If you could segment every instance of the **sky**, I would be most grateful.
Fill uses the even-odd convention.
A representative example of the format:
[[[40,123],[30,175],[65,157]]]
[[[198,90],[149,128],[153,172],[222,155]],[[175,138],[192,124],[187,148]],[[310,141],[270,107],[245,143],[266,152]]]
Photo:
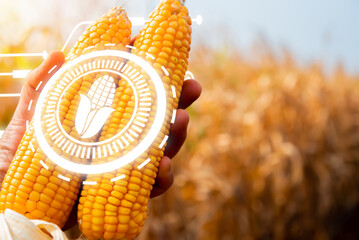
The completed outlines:
[[[352,73],[359,74],[359,1],[355,0],[255,0],[229,0],[221,1],[215,0],[199,1],[188,1],[188,6],[193,14],[202,14],[204,19],[203,28],[215,28],[220,27],[228,30],[230,36],[233,40],[233,44],[245,51],[250,48],[253,43],[259,37],[263,37],[275,49],[279,50],[285,48],[289,49],[301,63],[308,63],[314,61],[322,61],[330,68],[340,61],[343,63],[345,68]],[[216,44],[222,44],[220,40]]]
[[[300,63],[305,64],[315,61],[322,61],[328,69],[333,68],[338,62],[342,62],[346,70],[354,74],[359,74],[359,1],[354,0],[238,0],[187,0],[186,4],[193,18],[200,14],[203,18],[203,24],[200,26],[193,24],[193,40],[195,44],[206,42],[214,47],[238,48],[244,53],[249,53],[254,42],[260,38],[265,40],[275,51],[279,52],[284,48],[288,49]],[[2,34],[0,41],[6,36],[8,41],[16,41],[22,29],[30,25],[47,26],[52,27],[61,21],[61,31],[65,38],[77,22],[84,20],[93,20],[115,4],[125,5],[129,16],[141,17],[147,15],[160,0],[65,0],[61,1],[51,0],[0,0],[0,31],[5,32],[13,31],[13,34]],[[20,15],[21,19],[10,24],[5,20],[13,15]],[[96,2],[96,7],[90,8],[91,4]],[[36,43],[31,45],[36,47]]]

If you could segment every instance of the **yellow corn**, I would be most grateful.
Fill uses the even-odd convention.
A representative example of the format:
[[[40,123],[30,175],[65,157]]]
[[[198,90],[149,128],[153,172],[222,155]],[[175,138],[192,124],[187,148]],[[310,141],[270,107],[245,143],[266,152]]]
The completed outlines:
[[[3,182],[0,197],[0,211],[4,211],[7,208],[13,209],[31,219],[40,219],[55,223],[60,227],[64,225],[78,196],[79,191],[82,179],[80,175],[71,173],[57,166],[49,159],[43,153],[34,135],[34,129],[32,121],[29,127],[23,137],[13,160]],[[110,10],[109,13],[101,17],[86,30],[70,53],[66,59],[70,60],[87,52],[105,49],[123,49],[125,45],[129,44],[131,32],[131,24],[125,12],[122,8],[117,7]],[[60,109],[60,118],[64,128],[69,134],[74,135],[78,134],[73,130],[75,117],[79,101],[78,96],[79,92],[87,93],[96,76],[88,76],[81,79],[70,87],[63,100]],[[60,175],[70,178],[69,182],[59,178]],[[116,46],[106,47],[106,43],[114,43]],[[44,168],[43,164],[47,165],[48,169]],[[60,148],[55,151],[61,152]]]
[[[163,156],[164,146],[160,150],[158,147],[165,136],[169,134],[171,117],[173,112],[177,107],[187,66],[191,40],[191,21],[187,10],[179,0],[164,0],[150,16],[149,20],[137,38],[132,53],[145,59],[157,70],[161,77],[166,91],[168,105],[164,124],[160,133],[151,147],[132,163],[114,172],[87,176],[87,181],[96,181],[97,185],[85,185],[81,193],[78,210],[80,228],[86,237],[90,239],[133,239],[140,233],[147,215],[149,198],[157,173],[160,160]],[[102,131],[100,140],[108,139],[113,136],[125,126],[133,112],[134,100],[133,92],[126,82],[120,80],[116,94],[116,98],[112,107],[116,110],[112,118],[108,120]],[[151,111],[149,122],[139,138],[141,140],[149,128],[154,115]],[[149,158],[150,162],[139,170],[138,166]],[[171,86],[175,86],[176,98],[172,96]],[[122,179],[112,182],[112,178],[122,176]],[[126,154],[131,148],[125,149],[121,155]],[[100,159],[92,159],[92,163],[98,163]],[[165,75],[162,66],[168,71],[169,75]],[[155,104],[154,99],[151,104]]]

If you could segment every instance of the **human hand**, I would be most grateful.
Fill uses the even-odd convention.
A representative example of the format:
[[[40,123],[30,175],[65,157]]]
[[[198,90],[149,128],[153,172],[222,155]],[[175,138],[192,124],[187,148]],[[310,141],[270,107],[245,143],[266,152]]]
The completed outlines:
[[[34,112],[34,107],[28,110],[29,102],[33,99],[32,106],[35,106],[36,102],[43,87],[56,71],[60,68],[64,61],[64,56],[62,52],[54,51],[48,57],[38,68],[30,73],[26,79],[25,84],[22,90],[20,99],[15,112],[11,121],[0,140],[0,181],[2,181],[13,158],[23,135],[26,129],[26,122],[32,119]],[[201,90],[199,83],[194,80],[186,80],[184,83],[175,122],[171,128],[171,132],[165,152],[160,164],[159,169],[158,176],[152,192],[151,197],[157,196],[163,193],[172,185],[173,181],[170,159],[176,155],[180,149],[186,137],[186,132],[189,120],[189,116],[185,110],[189,106],[200,96]],[[50,74],[48,73],[55,65],[57,66]],[[36,89],[41,81],[42,83],[37,92]]]
[[[189,116],[185,109],[191,105],[195,101],[199,98],[202,90],[200,84],[192,79],[184,81],[181,95],[175,121],[171,128],[169,138],[165,149],[164,156],[161,161],[159,166],[159,170],[154,187],[151,193],[151,198],[155,197],[163,193],[168,190],[173,183],[174,179],[171,169],[171,163],[170,159],[174,157],[178,153],[182,146],[186,138],[187,134],[187,129],[189,121]]]
[[[34,114],[34,106],[29,110],[28,109],[29,104],[32,99],[32,106],[36,105],[37,100],[42,89],[55,72],[60,68],[64,61],[64,56],[62,52],[58,51],[51,52],[47,59],[35,70],[30,73],[27,77],[21,92],[21,96],[14,114],[11,121],[7,127],[0,140],[0,182],[2,182],[10,164],[15,154],[19,144],[26,129],[26,121],[30,122]],[[50,74],[48,73],[55,65],[57,66]],[[42,82],[40,87],[36,90],[41,81]]]
[[[35,105],[43,87],[52,76],[61,66],[64,62],[64,56],[62,52],[54,51],[48,57],[38,68],[30,73],[26,79],[25,84],[22,90],[20,99],[12,119],[0,140],[0,182],[2,182],[10,164],[15,154],[22,137],[26,129],[26,121],[30,122],[34,113],[34,107],[28,110],[29,102],[33,99],[32,106],[36,106]],[[201,90],[199,83],[194,80],[186,80],[183,85],[181,97],[179,103],[179,109],[177,112],[175,121],[171,128],[169,139],[162,159],[160,163],[158,175],[151,194],[152,198],[162,194],[169,189],[173,182],[174,178],[171,169],[171,164],[170,159],[176,155],[184,143],[187,133],[187,128],[189,120],[188,113],[184,110],[188,107],[200,96]],[[69,220],[64,229],[71,227],[76,223],[77,215],[75,206]],[[55,65],[57,66],[50,74],[48,73]],[[37,92],[36,89],[41,81],[42,83]]]

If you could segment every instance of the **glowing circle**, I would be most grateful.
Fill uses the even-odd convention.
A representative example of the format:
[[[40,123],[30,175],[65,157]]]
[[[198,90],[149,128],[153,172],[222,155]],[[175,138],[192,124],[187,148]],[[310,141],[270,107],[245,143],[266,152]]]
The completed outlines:
[[[35,134],[41,148],[50,160],[59,166],[70,171],[83,174],[96,174],[108,172],[118,169],[130,163],[141,155],[145,151],[149,148],[156,138],[160,131],[164,121],[166,112],[166,92],[160,77],[156,71],[148,62],[139,57],[127,52],[115,50],[104,50],[83,55],[64,65],[60,70],[53,75],[40,94],[36,107],[34,117],[34,122]],[[98,57],[116,57],[125,59],[133,62],[136,64],[147,73],[154,85],[156,93],[157,111],[153,123],[149,131],[145,137],[135,148],[125,155],[110,162],[94,165],[81,164],[70,161],[57,154],[48,143],[46,139],[41,125],[42,123],[42,109],[46,97],[58,78],[68,70],[84,61]]]

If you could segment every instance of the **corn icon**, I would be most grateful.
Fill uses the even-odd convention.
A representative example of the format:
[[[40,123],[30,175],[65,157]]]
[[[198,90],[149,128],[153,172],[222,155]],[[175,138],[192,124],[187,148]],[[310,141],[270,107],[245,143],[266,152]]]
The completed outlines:
[[[160,76],[165,91],[166,103],[164,121],[156,138],[148,148],[132,162],[103,174],[88,174],[84,183],[81,174],[73,173],[54,164],[54,160],[47,157],[38,142],[33,124],[30,125],[21,142],[4,181],[0,196],[0,211],[12,209],[31,219],[39,219],[55,223],[60,227],[64,225],[75,202],[82,183],[84,184],[78,206],[78,214],[79,228],[88,239],[133,239],[139,235],[147,217],[149,200],[170,131],[173,117],[177,108],[187,67],[191,41],[191,20],[183,0],[163,0],[150,16],[148,21],[140,32],[131,48],[131,54],[146,60]],[[90,160],[91,167],[127,154],[134,149],[134,145],[144,139],[150,131],[155,117],[157,99],[149,97],[155,90],[153,86],[137,76],[134,89],[129,82],[106,73],[98,74],[103,61],[98,61],[93,74],[88,74],[75,80],[67,89],[59,107],[59,121],[62,127],[58,134],[51,121],[43,120],[51,138],[64,131],[78,142],[87,142],[82,149],[68,141],[57,138],[49,145],[57,154],[78,162]],[[130,44],[131,24],[124,10],[117,6],[91,25],[81,37],[67,58],[71,60],[89,52],[107,49],[120,50]],[[136,75],[133,71],[143,74],[145,71],[129,60],[125,73]],[[129,127],[129,134],[119,137],[121,132],[134,118],[133,129]],[[50,97],[44,105],[47,110],[55,116]],[[97,146],[97,140],[111,142],[112,138],[117,139],[105,147]],[[74,154],[80,153],[79,148],[84,157],[74,157]],[[144,97],[136,103],[136,94]],[[76,75],[76,71],[69,71],[70,77]],[[122,71],[121,66],[115,70]],[[64,80],[70,81],[65,75]],[[41,164],[46,164],[46,169]]]
[[[95,136],[101,129],[112,112],[115,111],[111,106],[115,95],[116,86],[112,77],[108,75],[105,75],[95,80],[88,93],[87,96],[80,93],[80,102],[75,121],[75,126],[77,131],[82,138],[89,138]]]
[[[14,210],[30,219],[38,219],[54,223],[61,227],[63,227],[76,201],[81,185],[83,176],[69,171],[58,166],[45,155],[38,143],[36,136],[33,122],[31,122],[23,137],[3,183],[0,195],[0,212],[4,212],[6,208]],[[119,50],[124,49],[127,44],[130,44],[131,32],[131,24],[124,9],[120,7],[115,7],[92,24],[88,28],[83,34],[67,56],[67,60],[70,61],[77,57],[90,52],[97,51],[105,49],[105,44],[116,44],[108,48],[115,50]],[[78,112],[79,101],[81,101],[79,93],[85,95],[89,98],[89,90],[91,89],[93,80],[90,74],[79,79],[78,84],[73,84],[68,92],[70,94],[65,94],[60,109],[60,120],[65,131],[72,136],[78,139],[75,123],[75,119]],[[69,182],[58,177],[60,174],[71,179]],[[42,167],[43,162],[49,169]],[[76,160],[72,159],[81,163],[82,159]],[[63,151],[57,147],[56,151]],[[82,125],[78,123],[78,128]],[[60,79],[57,84],[61,83]],[[56,148],[55,144],[51,145]]]

